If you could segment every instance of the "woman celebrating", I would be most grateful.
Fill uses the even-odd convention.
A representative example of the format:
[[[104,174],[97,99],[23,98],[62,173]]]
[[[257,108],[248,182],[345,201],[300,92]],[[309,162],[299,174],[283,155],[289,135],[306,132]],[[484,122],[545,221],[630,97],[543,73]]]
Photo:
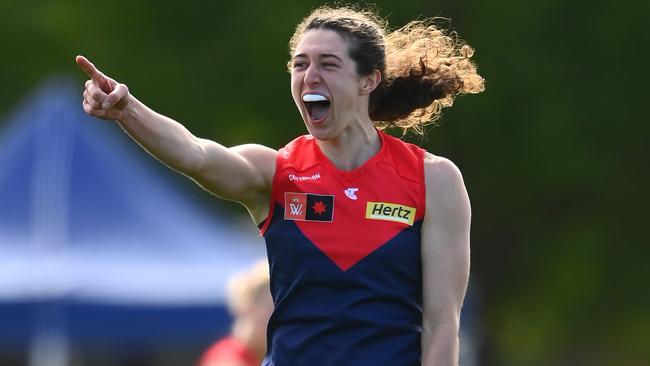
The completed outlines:
[[[469,276],[469,252],[470,205],[461,174],[453,163],[380,131],[387,127],[421,131],[424,124],[438,117],[442,107],[450,106],[457,95],[483,91],[483,80],[470,60],[473,50],[426,21],[414,22],[389,34],[383,21],[371,12],[351,9],[322,7],[312,12],[298,26],[290,41],[291,93],[309,133],[294,140],[278,151],[255,144],[227,147],[195,137],[182,125],[149,109],[129,93],[128,88],[101,73],[85,57],[77,56],[77,62],[92,79],[86,82],[83,105],[87,114],[115,121],[150,153],[170,167],[186,175],[220,198],[237,201],[246,207],[266,240],[274,308],[268,327],[268,348],[263,365],[456,365],[458,361],[458,337],[460,312]]]

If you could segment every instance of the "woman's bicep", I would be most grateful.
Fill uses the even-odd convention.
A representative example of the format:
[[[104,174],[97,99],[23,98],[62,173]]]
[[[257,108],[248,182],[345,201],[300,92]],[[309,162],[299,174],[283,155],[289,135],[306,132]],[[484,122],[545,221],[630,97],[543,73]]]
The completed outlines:
[[[425,321],[433,324],[444,323],[450,321],[457,322],[467,286],[469,276],[470,256],[469,237],[471,214],[469,199],[459,169],[447,159],[437,157],[425,165],[427,181],[427,207],[422,232],[423,293]]]
[[[240,202],[246,206],[255,205],[260,198],[269,195],[275,170],[275,162],[278,152],[262,145],[252,144],[242,145],[228,148],[211,141],[202,139],[200,142],[203,158],[196,170],[191,175],[199,184],[212,193],[224,199]]]
[[[429,156],[425,160],[425,171],[427,191],[425,219],[423,223],[421,243],[423,283],[422,365],[458,365],[460,313],[469,278],[470,253],[469,246],[470,210],[469,200],[460,173],[454,164],[446,159]]]

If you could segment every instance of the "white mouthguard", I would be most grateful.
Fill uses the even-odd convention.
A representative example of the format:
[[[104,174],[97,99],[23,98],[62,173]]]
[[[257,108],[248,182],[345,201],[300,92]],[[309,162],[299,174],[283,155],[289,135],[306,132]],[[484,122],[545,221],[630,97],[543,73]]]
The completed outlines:
[[[305,94],[303,97],[303,101],[306,102],[315,102],[328,101],[328,99],[323,96],[319,94]]]

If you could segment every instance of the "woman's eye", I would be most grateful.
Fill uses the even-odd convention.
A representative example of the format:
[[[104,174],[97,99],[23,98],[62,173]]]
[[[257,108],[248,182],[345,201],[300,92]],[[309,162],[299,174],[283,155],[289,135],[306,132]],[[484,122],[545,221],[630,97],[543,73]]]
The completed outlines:
[[[307,63],[301,62],[296,62],[293,64],[293,68],[304,68],[306,64]]]

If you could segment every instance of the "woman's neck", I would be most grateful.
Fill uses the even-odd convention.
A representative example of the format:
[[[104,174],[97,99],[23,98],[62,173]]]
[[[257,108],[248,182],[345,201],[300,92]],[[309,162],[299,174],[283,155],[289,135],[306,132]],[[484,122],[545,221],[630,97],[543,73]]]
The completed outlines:
[[[349,171],[353,170],[361,166],[372,157],[380,151],[381,147],[381,140],[377,131],[372,124],[363,124],[359,123],[350,127],[345,130],[335,138],[330,140],[317,140],[320,149],[335,166],[340,170]]]

